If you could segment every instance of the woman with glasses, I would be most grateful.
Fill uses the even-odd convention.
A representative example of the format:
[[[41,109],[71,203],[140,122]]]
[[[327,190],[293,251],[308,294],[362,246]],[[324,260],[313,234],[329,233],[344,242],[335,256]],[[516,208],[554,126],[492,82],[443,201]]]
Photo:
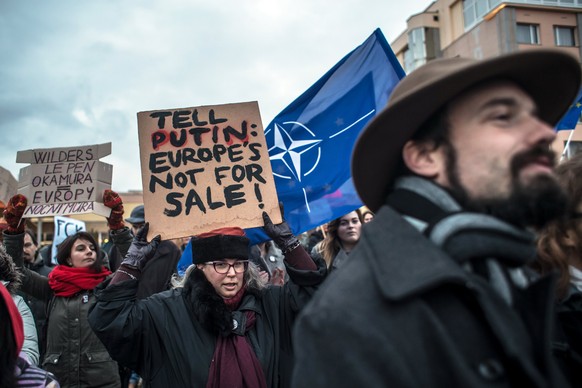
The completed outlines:
[[[282,287],[268,287],[261,278],[257,266],[249,261],[249,241],[241,228],[225,228],[192,237],[193,264],[189,267],[182,281],[172,290],[157,294],[143,300],[136,300],[135,295],[140,278],[140,270],[153,255],[159,242],[158,235],[149,244],[146,240],[148,223],[138,233],[125,259],[109,284],[97,291],[97,303],[89,315],[89,321],[93,329],[119,363],[136,371],[148,387],[289,387],[293,360],[291,332],[294,319],[326,276],[326,266],[322,260],[314,261],[302,247],[286,223],[274,225],[267,214],[263,213],[265,231],[284,253],[289,281]]]

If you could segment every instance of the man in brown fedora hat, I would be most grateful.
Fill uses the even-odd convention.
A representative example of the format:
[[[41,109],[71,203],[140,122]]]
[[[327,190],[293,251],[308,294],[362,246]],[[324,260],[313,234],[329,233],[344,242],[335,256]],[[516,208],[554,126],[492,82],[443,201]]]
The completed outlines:
[[[580,65],[573,57],[558,51],[541,49],[520,52],[481,61],[461,58],[438,59],[414,71],[397,85],[385,109],[370,122],[357,141],[352,157],[353,181],[362,200],[377,216],[366,228],[346,267],[328,280],[298,319],[294,338],[297,358],[293,380],[294,387],[482,387],[497,386],[560,387],[568,385],[551,357],[550,348],[553,314],[553,277],[532,280],[525,268],[535,257],[534,235],[530,231],[563,214],[566,198],[553,176],[554,156],[549,147],[556,136],[553,127],[570,106],[581,85]]]

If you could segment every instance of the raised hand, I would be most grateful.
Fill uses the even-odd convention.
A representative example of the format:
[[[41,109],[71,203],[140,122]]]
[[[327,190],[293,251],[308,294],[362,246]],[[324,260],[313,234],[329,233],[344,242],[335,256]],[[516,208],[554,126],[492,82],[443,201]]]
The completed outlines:
[[[20,234],[24,232],[25,226],[25,222],[23,222],[22,217],[26,208],[27,204],[27,198],[21,194],[17,194],[10,199],[3,213],[4,218],[8,225],[6,232],[10,234]]]
[[[150,259],[154,256],[161,239],[160,235],[155,236],[149,243],[147,240],[147,236],[149,229],[149,223],[146,222],[144,226],[139,229],[121,265],[124,265],[141,270]]]
[[[265,232],[285,254],[286,254],[298,246],[299,242],[284,219],[282,223],[275,225],[271,220],[267,213],[265,212],[262,213],[264,224],[263,228]]]
[[[112,209],[110,215],[107,219],[109,230],[118,230],[124,228],[125,224],[123,219],[124,209],[122,199],[117,192],[113,191],[109,189],[105,189],[103,196],[103,201],[104,205]]]

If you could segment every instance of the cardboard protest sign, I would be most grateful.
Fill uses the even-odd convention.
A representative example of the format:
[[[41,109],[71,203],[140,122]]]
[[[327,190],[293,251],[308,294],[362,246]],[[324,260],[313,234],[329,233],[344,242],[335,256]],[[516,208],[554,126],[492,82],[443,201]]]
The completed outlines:
[[[184,237],[209,231],[220,227],[235,226],[243,228],[263,226],[262,212],[266,211],[275,224],[282,221],[257,101],[243,103],[143,112],[138,112],[138,122],[143,191],[146,219],[150,224],[150,237],[159,234],[165,239]]]
[[[51,262],[56,265],[58,264],[56,256],[58,245],[62,242],[68,237],[75,234],[80,231],[86,231],[86,226],[84,221],[82,221],[66,217],[58,216],[54,216],[54,231],[52,244],[51,249]]]
[[[21,169],[19,174],[18,193],[25,195],[29,201],[24,213],[23,218],[48,216],[93,213],[109,217],[111,209],[104,206],[102,196],[104,190],[111,187],[112,173],[112,165],[97,160],[111,153],[111,143],[74,147],[43,149],[33,149],[18,152],[16,162],[21,163],[31,163],[31,165]]]

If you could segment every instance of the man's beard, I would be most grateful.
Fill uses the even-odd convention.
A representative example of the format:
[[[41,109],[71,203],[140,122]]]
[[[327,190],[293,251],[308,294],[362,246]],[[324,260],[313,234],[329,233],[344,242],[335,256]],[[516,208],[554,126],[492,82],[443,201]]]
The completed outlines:
[[[446,165],[451,194],[466,211],[488,214],[522,228],[530,226],[536,228],[542,228],[549,222],[564,215],[568,206],[568,199],[567,195],[554,178],[545,174],[541,174],[531,178],[529,182],[523,183],[519,178],[519,173],[521,169],[541,156],[548,157],[551,161],[555,160],[555,154],[547,147],[539,146],[534,149],[520,153],[514,156],[510,162],[511,186],[509,195],[505,198],[493,197],[472,198],[460,182],[456,152],[450,144],[445,144]]]

